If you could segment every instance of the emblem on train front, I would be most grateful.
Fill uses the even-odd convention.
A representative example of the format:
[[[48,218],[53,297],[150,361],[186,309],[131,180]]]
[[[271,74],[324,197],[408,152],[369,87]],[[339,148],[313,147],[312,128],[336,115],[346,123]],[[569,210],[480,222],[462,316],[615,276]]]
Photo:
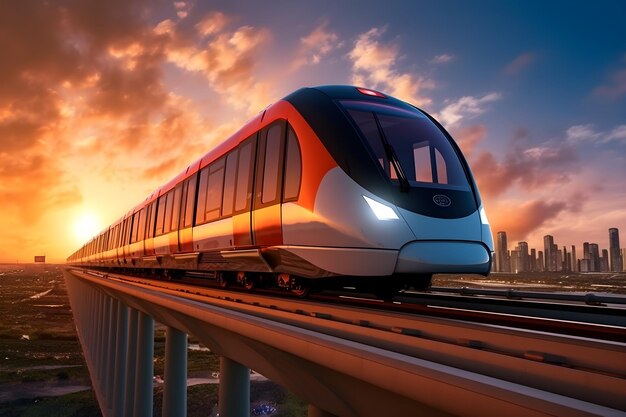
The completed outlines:
[[[433,202],[439,206],[443,207],[447,207],[451,205],[451,200],[448,196],[439,194],[433,196]]]

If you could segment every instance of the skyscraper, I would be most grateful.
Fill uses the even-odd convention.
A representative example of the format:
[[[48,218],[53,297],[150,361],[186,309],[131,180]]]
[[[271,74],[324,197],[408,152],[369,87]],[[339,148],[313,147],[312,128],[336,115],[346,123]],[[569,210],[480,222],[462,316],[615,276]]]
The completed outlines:
[[[600,270],[600,255],[599,248],[598,244],[594,243],[590,243],[589,245],[589,249],[592,266],[591,264],[591,271],[594,272],[599,272]]]
[[[518,242],[518,245],[516,249],[519,253],[519,264],[517,270],[519,272],[526,272],[530,270],[530,261],[529,250],[527,242]],[[513,267],[512,270],[513,273]]]
[[[496,250],[496,270],[499,272],[510,272],[509,259],[508,255],[507,236],[505,231],[501,231],[497,233]]]
[[[556,268],[557,260],[557,255],[553,236],[547,234],[544,238],[544,251],[545,263],[544,265],[545,271],[557,271],[557,266]]]
[[[576,247],[573,244],[571,247],[571,271],[574,272],[578,272],[577,263]]]
[[[623,267],[620,251],[619,232],[617,228],[609,228],[609,243],[610,265],[610,271],[614,272],[618,272],[622,271]]]

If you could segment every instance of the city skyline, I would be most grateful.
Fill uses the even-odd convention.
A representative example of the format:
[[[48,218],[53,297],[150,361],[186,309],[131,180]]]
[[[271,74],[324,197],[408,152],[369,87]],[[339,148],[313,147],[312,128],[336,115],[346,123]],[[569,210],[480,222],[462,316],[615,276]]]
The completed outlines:
[[[496,231],[494,263],[491,272],[507,272],[511,273],[530,272],[626,272],[626,248],[620,248],[619,228],[608,228],[608,249],[601,248],[600,244],[593,242],[582,242],[582,252],[578,252],[576,245],[571,245],[568,251],[568,245],[558,246],[553,235],[545,235],[543,241],[543,250],[531,249],[526,241],[519,241],[514,249],[509,249],[506,231]],[[582,258],[577,257],[577,253],[582,253]]]
[[[32,260],[34,255],[46,255],[49,262],[63,262],[66,257],[202,155],[219,144],[265,107],[301,87],[329,84],[350,84],[381,91],[416,105],[434,116],[451,134],[468,160],[493,230],[508,230],[510,240],[524,240],[532,247],[538,247],[546,233],[580,246],[583,240],[600,241],[609,227],[626,228],[626,62],[626,3],[600,0],[591,7],[584,2],[530,0],[523,3],[486,1],[394,2],[390,8],[368,0],[357,3],[322,0],[316,2],[182,1],[161,2],[117,0],[94,2],[32,0],[0,3],[0,44],[3,55],[0,83],[0,262]]]

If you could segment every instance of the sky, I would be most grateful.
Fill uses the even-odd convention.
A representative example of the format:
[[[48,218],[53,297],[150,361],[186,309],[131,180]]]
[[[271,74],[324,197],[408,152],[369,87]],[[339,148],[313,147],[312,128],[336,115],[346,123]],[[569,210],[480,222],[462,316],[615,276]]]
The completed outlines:
[[[114,221],[274,101],[305,85],[352,84],[379,90],[421,107],[441,121],[460,145],[476,178],[493,231],[506,230],[511,246],[522,240],[541,250],[543,235],[552,234],[560,246],[596,242],[608,248],[608,227],[618,227],[622,232],[622,246],[626,246],[626,3],[622,1],[387,1],[139,1],[27,0],[0,4],[0,262],[32,262],[34,255],[47,255],[47,262],[61,262],[93,234]]]

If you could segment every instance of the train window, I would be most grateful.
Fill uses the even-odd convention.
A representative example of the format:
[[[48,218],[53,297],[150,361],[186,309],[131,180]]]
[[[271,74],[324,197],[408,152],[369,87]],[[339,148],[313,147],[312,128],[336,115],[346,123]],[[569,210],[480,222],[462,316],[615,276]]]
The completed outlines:
[[[174,202],[174,194],[173,190],[166,194],[166,198],[165,217],[164,221],[163,232],[166,233],[170,232],[171,228],[171,224],[173,212]]]
[[[166,196],[164,195],[159,197],[158,201],[157,210],[156,221],[155,236],[163,235],[164,231],[164,224],[166,204]]]
[[[139,218],[139,228],[137,237],[137,241],[141,241],[144,240],[145,236],[146,222],[146,214],[147,208],[145,207],[140,211]]]
[[[171,230],[178,230],[179,219],[180,213],[181,204],[182,188],[182,184],[179,184],[175,189],[173,195],[173,206],[172,213],[171,224],[169,228]]]
[[[235,212],[245,211],[249,209],[252,195],[252,182],[253,174],[254,152],[254,137],[253,137],[246,140],[239,148],[239,156],[237,174],[235,200]]]
[[[204,223],[204,218],[206,206],[206,201],[208,182],[209,167],[207,166],[200,171],[200,178],[198,188],[198,194],[196,212],[196,216],[195,223],[196,225]]]
[[[195,202],[196,184],[197,178],[194,174],[194,176],[186,180],[184,184],[183,193],[183,213],[182,226],[186,228],[192,226],[193,222],[194,202]]]
[[[156,210],[157,206],[156,202],[152,202],[154,203],[151,203],[148,210],[147,227],[147,238],[151,238],[154,237],[155,227]]]
[[[284,192],[283,201],[289,201],[297,199],[299,193],[301,180],[301,153],[297,137],[291,126],[288,126],[287,143],[284,178]]]
[[[269,128],[267,132],[263,173],[262,193],[261,202],[263,204],[272,202],[276,200],[279,183],[279,168],[282,133],[282,124],[277,124]]]
[[[232,214],[234,201],[235,185],[237,170],[237,164],[238,150],[236,149],[227,155],[226,163],[223,198],[222,205],[222,216],[228,216]]]
[[[205,216],[204,220],[207,221],[213,220],[220,217],[224,176],[225,158],[221,158],[221,159],[210,165],[208,183],[207,198]]]
[[[139,226],[139,220],[138,222],[139,213],[135,212],[132,217],[133,218],[132,223],[131,237],[130,242],[133,243],[137,241],[137,234]]]
[[[424,114],[418,110],[360,101],[341,101],[344,107],[361,132],[374,156],[381,164],[388,177],[394,181],[401,181],[408,186],[429,187],[443,187],[469,191],[469,182],[456,151],[441,129]]]

